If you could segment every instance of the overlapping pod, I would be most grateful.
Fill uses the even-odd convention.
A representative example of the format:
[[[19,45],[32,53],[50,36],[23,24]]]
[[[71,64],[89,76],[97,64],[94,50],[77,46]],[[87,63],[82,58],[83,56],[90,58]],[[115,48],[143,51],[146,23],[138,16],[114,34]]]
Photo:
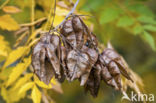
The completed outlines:
[[[39,77],[39,79],[47,84],[49,84],[49,83],[51,79],[54,75],[59,79],[60,79],[60,80],[64,78],[62,72],[60,65],[60,58],[61,60],[60,56],[61,54],[60,43],[60,37],[56,35],[53,34],[51,35],[47,33],[45,35],[41,37],[40,41],[34,46],[32,54],[32,65],[34,69],[35,74]]]
[[[52,34],[47,33],[43,36],[41,38],[39,42],[34,46],[32,56],[32,63],[35,73],[40,79],[42,81],[48,84],[53,76],[59,80],[61,82],[63,82],[65,78],[69,81],[74,81],[72,80],[78,79],[80,80],[80,84],[81,86],[85,85],[85,91],[90,91],[91,95],[95,97],[97,96],[99,90],[100,84],[102,80],[117,90],[122,90],[121,77],[121,75],[132,81],[132,80],[127,71],[126,72],[126,67],[121,57],[114,49],[109,47],[105,48],[103,52],[101,53],[98,52],[98,41],[95,35],[91,32],[90,32],[88,28],[79,16],[74,15],[74,16],[70,18],[65,22],[60,30],[60,36],[59,36]],[[63,41],[64,46],[60,45]]]
[[[88,79],[92,66],[94,65],[97,60],[98,56],[98,53],[93,49],[88,47],[88,45],[90,45],[88,41],[90,40],[90,35],[92,35],[92,39],[94,39],[95,38],[93,34],[88,34],[91,33],[86,29],[88,29],[81,19],[77,16],[73,16],[73,17],[67,20],[63,25],[61,32],[66,39],[67,41],[68,46],[65,48],[68,48],[67,53],[66,63],[68,72],[67,73],[67,78],[71,81],[75,79],[79,79],[81,81],[80,85],[84,85]],[[87,46],[85,45],[88,44]]]

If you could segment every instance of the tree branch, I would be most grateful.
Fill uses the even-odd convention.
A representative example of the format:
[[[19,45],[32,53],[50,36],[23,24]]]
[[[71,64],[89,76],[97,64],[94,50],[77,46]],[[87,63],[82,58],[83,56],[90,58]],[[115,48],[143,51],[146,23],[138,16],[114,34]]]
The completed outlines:
[[[0,10],[1,9],[11,0],[7,0],[0,6]]]
[[[70,12],[69,12],[65,18],[60,24],[55,27],[55,30],[61,27],[61,26],[66,20],[75,10],[80,0],[77,0],[75,4],[74,5],[74,6]]]
[[[48,18],[44,17],[42,18],[41,18],[35,21],[30,23],[20,24],[21,27],[26,26],[32,26],[42,22]]]
[[[35,0],[31,0],[31,23],[33,23],[35,18]],[[31,28],[31,33],[35,32],[34,31],[34,25],[32,25]]]

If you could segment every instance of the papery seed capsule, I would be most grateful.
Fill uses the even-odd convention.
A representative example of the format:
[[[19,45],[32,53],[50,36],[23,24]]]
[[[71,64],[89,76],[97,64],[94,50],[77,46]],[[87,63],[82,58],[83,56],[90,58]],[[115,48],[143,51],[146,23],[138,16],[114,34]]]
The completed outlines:
[[[79,17],[78,16],[74,16],[72,19],[72,24],[75,32],[79,32],[83,30],[84,28],[84,27]]]
[[[72,20],[70,19],[68,20],[63,24],[63,29],[62,27],[61,33],[66,36],[70,33],[73,32]]]
[[[63,76],[60,66],[60,40],[58,36],[53,34],[51,35],[47,33],[45,33],[45,35],[41,37],[40,41],[34,46],[32,56],[32,63],[34,70],[36,74],[39,78],[42,81],[47,84],[49,84],[50,81],[53,76],[55,75],[56,78],[60,80],[62,77],[60,76]]]

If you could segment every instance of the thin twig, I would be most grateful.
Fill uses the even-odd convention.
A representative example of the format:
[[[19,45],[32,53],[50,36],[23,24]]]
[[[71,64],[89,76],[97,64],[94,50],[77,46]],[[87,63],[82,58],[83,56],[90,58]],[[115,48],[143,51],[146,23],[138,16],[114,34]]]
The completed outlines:
[[[32,1],[31,8],[31,23],[35,22],[34,21],[35,15],[34,16],[35,10],[35,0],[30,0]],[[31,28],[31,33],[33,33],[34,29],[34,25],[32,25]]]
[[[35,21],[30,23],[20,24],[20,26],[23,26],[21,27],[26,26],[33,26],[47,19],[48,18],[45,17],[41,18]]]
[[[0,6],[0,10],[1,9],[11,0],[7,0]]]
[[[50,34],[52,27],[53,29],[54,18],[55,20],[55,16],[56,12],[55,14],[56,10],[56,0],[55,0],[54,7],[53,18],[52,23],[50,27],[49,32]]]
[[[50,21],[53,11],[53,6],[50,7],[50,12],[48,16],[48,19],[43,29],[43,31],[46,31]]]
[[[75,4],[74,5],[74,6],[70,12],[69,12],[65,18],[60,24],[55,27],[55,31],[56,30],[61,27],[61,25],[67,20],[65,19],[69,19],[68,18],[72,13],[73,15],[73,13],[75,10],[80,0],[77,0]]]
[[[78,16],[86,16],[94,18],[96,16],[88,15],[75,15]],[[74,17],[72,15],[68,17]]]

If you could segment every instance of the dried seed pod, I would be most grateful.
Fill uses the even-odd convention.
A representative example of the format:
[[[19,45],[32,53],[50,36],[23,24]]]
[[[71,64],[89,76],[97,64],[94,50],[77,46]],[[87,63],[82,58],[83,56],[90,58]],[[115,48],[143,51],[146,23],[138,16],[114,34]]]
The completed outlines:
[[[66,36],[68,36],[69,33],[73,32],[72,20],[71,19],[67,20],[63,25],[63,28],[61,29],[61,33]]]
[[[43,46],[44,45],[40,42],[38,42],[33,49],[32,58],[32,65],[35,73],[39,78],[40,76],[40,52]]]
[[[46,82],[44,83],[49,84],[49,82],[54,75],[54,73],[53,68],[48,59],[46,56],[46,52],[45,48],[42,48],[41,52],[39,53],[41,53],[40,58],[41,71],[40,69],[41,73],[40,71],[40,77],[41,81]]]
[[[84,85],[86,82],[88,78],[91,68],[89,64],[90,62],[90,58],[88,54],[86,53],[80,52],[73,50],[72,50],[68,53],[67,57],[67,61],[68,75],[71,81],[73,81],[75,79],[81,78],[81,85]]]
[[[69,42],[71,45],[69,46],[76,47],[77,45],[76,36],[74,32],[71,32],[66,38]]]
[[[83,23],[82,25],[82,20],[77,16],[75,15],[72,20],[72,24],[75,32],[78,32],[83,30],[84,28]]]
[[[80,79],[81,81],[81,85],[84,85],[86,82],[88,78],[89,74],[90,71],[92,66],[96,63],[98,56],[98,54],[96,50],[94,50],[94,47],[97,46],[97,40],[95,35],[90,32],[88,32],[88,28],[87,27],[84,23],[78,16],[75,15],[69,19],[64,23],[62,28],[61,29],[61,33],[66,37],[64,38],[68,41],[67,44],[71,44],[66,46],[68,52],[67,53],[68,55],[66,60],[64,58],[64,61],[66,61],[66,66],[67,64],[66,74],[68,75],[67,78],[69,80]],[[80,57],[78,58],[82,60],[83,63],[83,60],[90,58],[90,60],[87,60],[87,65],[90,65],[89,71],[86,70],[88,69],[86,68],[81,68],[81,66],[78,68],[75,67],[77,59],[76,59],[72,57],[75,57],[70,55],[77,55],[77,57],[75,58]],[[88,57],[87,58],[83,57],[84,53],[86,55],[87,53]],[[76,51],[74,50],[72,52],[72,49],[77,49]],[[88,43],[88,45],[84,45],[87,43]],[[73,71],[73,68],[77,68],[75,69]],[[72,56],[70,57],[72,58],[68,58],[68,57]],[[73,67],[71,66],[72,64],[73,66]],[[88,73],[83,73],[86,72]],[[80,52],[82,53],[79,53]],[[65,66],[64,67],[65,69]],[[73,73],[74,72],[76,73]]]
[[[99,58],[100,64],[102,69],[101,72],[102,70],[101,74],[102,78],[105,82],[113,87],[117,90],[121,90],[122,86],[121,82],[121,78],[120,76],[121,74],[125,76],[127,79],[132,80],[128,74],[127,70],[126,72],[126,67],[124,66],[122,60],[121,62],[121,58],[119,54],[112,49],[110,48],[106,48],[102,53]],[[121,66],[122,64],[122,68]]]
[[[66,64],[66,61],[65,63],[67,56],[67,51],[65,47],[63,46],[60,47],[61,53],[61,61],[60,59],[61,65],[61,70],[63,74],[62,75],[64,76],[61,76],[65,78],[63,79],[67,78],[68,81],[69,79],[67,74],[68,72]]]
[[[121,74],[127,78],[128,79],[132,81],[132,80],[127,71],[126,72],[126,67],[121,56],[109,45],[101,54],[99,54],[97,46],[98,46],[98,41],[95,35],[91,32],[90,32],[88,28],[83,21],[79,16],[74,15],[74,16],[70,18],[65,22],[60,30],[61,36],[61,37],[55,35],[51,35],[47,33],[42,37],[41,38],[39,42],[34,46],[32,56],[32,64],[36,74],[40,79],[42,81],[48,84],[53,76],[59,80],[61,82],[62,82],[66,79],[69,81],[74,81],[72,80],[79,79],[80,81],[80,85],[85,85],[85,91],[90,91],[91,95],[95,97],[97,96],[99,89],[101,80],[105,81],[107,84],[111,86],[117,90],[121,90],[122,86],[121,81]],[[60,45],[62,40],[64,46]]]
[[[51,35],[47,33],[42,37],[41,37],[40,41],[34,46],[32,56],[32,65],[36,74],[39,78],[39,79],[47,84],[48,84],[55,73],[55,78],[61,79],[61,75],[60,60],[60,38],[58,36],[51,34],[53,35]]]
[[[126,72],[126,67],[122,61],[122,59],[120,55],[114,50],[110,48],[106,48],[103,52],[100,57],[100,61],[107,64],[105,65],[108,65],[111,61],[115,62],[115,63],[118,67],[122,75],[126,77],[128,79],[132,81],[132,80],[127,71]]]
[[[101,68],[98,63],[97,65],[96,63],[96,68],[93,67],[89,76],[89,77],[85,86],[85,91],[87,91],[85,92],[90,91],[91,95],[94,97],[96,97],[98,94],[99,89],[101,80]]]
[[[91,59],[91,63],[90,63],[92,67],[94,64],[95,64],[98,58],[98,54],[97,51],[91,48],[89,48],[86,46],[84,44],[81,50],[81,51],[85,52],[89,55]]]
[[[66,38],[72,45],[74,47],[78,49],[82,49],[81,48],[84,44],[87,38],[87,35],[83,32],[87,31],[84,29],[86,29],[84,25],[85,24],[81,22],[83,21],[77,16],[74,16],[72,17],[66,21],[63,25],[63,26],[60,31]]]
[[[102,67],[100,67],[101,69],[101,76],[102,80],[104,80],[107,84],[111,86],[117,90],[121,89],[121,86],[119,85],[118,86],[116,82],[119,82],[120,85],[121,83],[118,81],[115,80],[116,76],[117,76],[119,75],[113,76],[112,76],[110,71],[109,71],[108,67],[103,65],[98,65]]]

